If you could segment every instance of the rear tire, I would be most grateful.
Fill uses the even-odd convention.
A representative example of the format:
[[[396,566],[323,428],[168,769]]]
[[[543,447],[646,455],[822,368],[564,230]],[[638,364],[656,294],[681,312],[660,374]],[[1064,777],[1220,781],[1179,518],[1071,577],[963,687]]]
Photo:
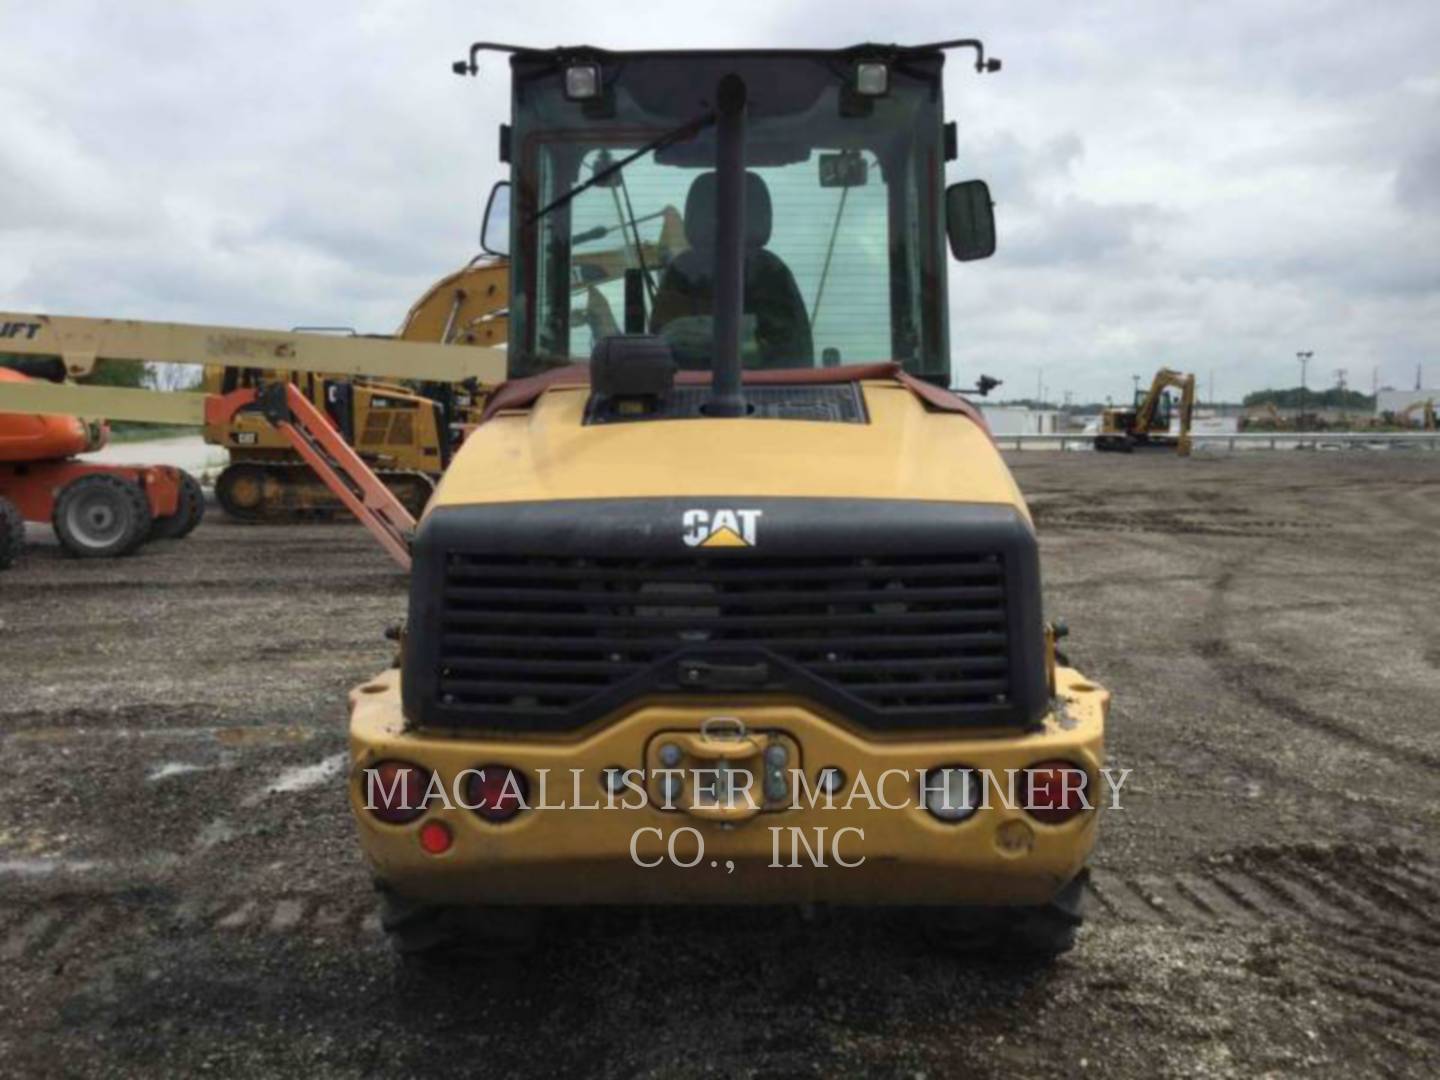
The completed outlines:
[[[465,906],[433,905],[411,900],[381,887],[381,923],[397,953],[408,960],[424,964],[515,956],[528,952],[535,945],[540,921],[537,909],[517,906]]]
[[[13,564],[23,550],[25,538],[23,517],[13,503],[6,499],[0,497],[0,570],[6,569]]]
[[[932,943],[948,951],[993,957],[1023,957],[1043,964],[1073,949],[1084,920],[1084,887],[1089,870],[1082,870],[1051,902],[1040,906],[942,909],[927,913],[923,924]]]
[[[152,520],[148,500],[139,485],[114,475],[95,473],[77,478],[63,488],[55,503],[52,524],[61,543],[72,555],[82,558],[120,557],[133,551],[149,536]]]
[[[180,470],[180,487],[176,512],[171,515],[153,519],[150,535],[152,539],[179,539],[185,537],[196,528],[203,518],[205,509],[205,496],[199,483],[190,473]]]

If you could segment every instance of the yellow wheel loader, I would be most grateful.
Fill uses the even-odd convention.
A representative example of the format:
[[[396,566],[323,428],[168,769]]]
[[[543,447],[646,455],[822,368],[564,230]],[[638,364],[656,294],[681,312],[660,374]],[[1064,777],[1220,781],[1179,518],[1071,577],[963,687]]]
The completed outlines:
[[[957,137],[942,113],[942,71],[950,49],[973,49],[978,71],[998,70],[975,39],[914,47],[867,45],[838,50],[648,52],[475,46],[456,71],[473,75],[486,51],[508,52],[515,90],[500,141],[512,178],[491,196],[484,242],[509,259],[509,375],[442,478],[415,536],[409,606],[398,664],[351,692],[349,795],[362,847],[384,898],[383,923],[404,954],[509,945],[549,906],[642,903],[887,905],[908,908],[945,943],[1061,952],[1073,943],[1105,789],[1103,739],[1110,695],[1063,661],[1042,611],[1039,556],[1032,518],[981,417],[951,386],[946,247],[961,262],[993,253],[992,201],[982,180],[944,185]],[[615,233],[626,238],[623,271],[571,301],[589,244]],[[682,237],[663,237],[665,206],[683,207]]]

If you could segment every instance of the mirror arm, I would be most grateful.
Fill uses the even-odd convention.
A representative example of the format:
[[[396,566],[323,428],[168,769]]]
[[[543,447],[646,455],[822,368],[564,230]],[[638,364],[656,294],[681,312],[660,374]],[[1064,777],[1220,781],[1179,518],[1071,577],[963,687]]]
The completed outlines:
[[[1002,385],[1004,381],[981,373],[978,378],[976,386],[972,388],[962,388],[958,392],[968,394],[972,393],[981,397],[987,397],[990,391]]]
[[[904,52],[944,51],[951,49],[966,48],[973,49],[976,54],[975,69],[977,73],[995,73],[1002,69],[1002,61],[997,58],[986,58],[983,42],[978,39],[955,39],[907,48]]]
[[[514,54],[521,52],[530,51],[522,47],[492,42],[476,42],[469,47],[468,58],[452,62],[452,70],[454,74],[464,76],[478,76],[478,65],[477,58],[480,51],[494,51]]]

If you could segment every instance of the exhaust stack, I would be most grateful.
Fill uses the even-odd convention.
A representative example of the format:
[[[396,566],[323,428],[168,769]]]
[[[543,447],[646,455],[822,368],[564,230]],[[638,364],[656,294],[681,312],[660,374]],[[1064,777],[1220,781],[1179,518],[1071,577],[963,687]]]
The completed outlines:
[[[704,415],[715,417],[741,417],[748,411],[743,392],[740,331],[743,303],[745,200],[744,144],[748,94],[745,83],[738,75],[728,74],[717,85],[716,217],[715,286],[714,294],[712,384],[710,397],[703,407]]]

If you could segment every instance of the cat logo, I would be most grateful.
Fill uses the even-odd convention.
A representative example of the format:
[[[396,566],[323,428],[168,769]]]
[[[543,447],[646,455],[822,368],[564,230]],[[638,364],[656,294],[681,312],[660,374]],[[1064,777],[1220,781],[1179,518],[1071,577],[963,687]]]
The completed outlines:
[[[688,547],[753,547],[757,541],[757,522],[763,511],[756,509],[720,509],[712,512],[700,509],[692,509],[684,512],[682,519],[683,530],[682,539]]]

